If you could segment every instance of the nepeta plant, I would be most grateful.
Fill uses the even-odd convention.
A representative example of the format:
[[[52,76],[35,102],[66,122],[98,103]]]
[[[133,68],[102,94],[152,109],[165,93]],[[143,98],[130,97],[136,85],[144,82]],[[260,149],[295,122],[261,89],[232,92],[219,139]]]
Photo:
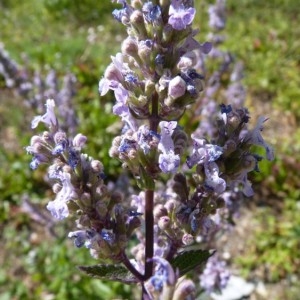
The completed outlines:
[[[124,124],[122,132],[114,138],[109,155],[121,161],[123,167],[130,171],[140,190],[128,196],[125,191],[108,188],[105,182],[105,174],[102,163],[82,152],[87,140],[83,134],[77,134],[72,140],[61,128],[55,113],[55,100],[47,99],[45,114],[34,118],[31,128],[36,128],[41,121],[49,128],[40,135],[33,136],[27,151],[34,156],[30,168],[35,169],[41,164],[49,164],[48,174],[53,183],[53,190],[57,197],[46,206],[53,216],[60,220],[72,216],[76,221],[76,229],[67,235],[74,240],[75,247],[86,247],[99,264],[94,266],[80,266],[81,270],[93,276],[130,283],[138,283],[142,286],[142,299],[195,299],[197,283],[184,275],[194,268],[200,276],[202,266],[212,254],[214,235],[225,229],[235,212],[235,199],[241,194],[251,196],[253,192],[247,173],[258,169],[258,162],[263,158],[252,151],[253,144],[265,148],[267,159],[273,159],[273,150],[263,139],[261,133],[266,118],[261,117],[253,130],[246,128],[250,118],[247,108],[239,107],[237,102],[233,105],[223,104],[218,107],[212,100],[220,84],[222,74],[233,60],[217,49],[218,40],[215,33],[212,43],[198,43],[195,38],[197,31],[191,28],[196,12],[192,0],[155,0],[151,1],[135,0],[117,0],[123,7],[113,12],[113,16],[127,28],[128,37],[122,42],[121,52],[112,57],[112,62],[107,68],[99,84],[99,91],[102,96],[112,89],[116,101],[113,107],[113,113],[119,116]],[[202,287],[210,292],[214,289],[222,289],[230,276],[216,256],[212,256],[200,278]],[[194,102],[203,120],[190,137],[179,123],[187,111],[193,109]],[[216,32],[224,27],[224,1],[217,1],[217,5],[210,8],[212,29]],[[210,54],[221,59],[220,69],[207,80],[204,64]],[[241,77],[232,75],[232,80],[235,84]],[[238,94],[228,89],[227,97]]]

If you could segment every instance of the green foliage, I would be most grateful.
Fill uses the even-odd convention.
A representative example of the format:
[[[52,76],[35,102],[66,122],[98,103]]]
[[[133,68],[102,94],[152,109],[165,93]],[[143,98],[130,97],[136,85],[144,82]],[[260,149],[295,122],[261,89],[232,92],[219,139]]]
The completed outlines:
[[[66,19],[70,21],[74,21],[79,24],[86,23],[93,23],[98,22],[102,18],[108,16],[106,15],[111,15],[112,9],[113,11],[113,6],[110,1],[102,1],[86,0],[82,1],[66,0],[43,0],[44,4],[46,8],[50,13],[52,15],[57,19]]]
[[[300,34],[300,30],[298,24],[298,1],[294,0],[287,0],[265,1],[252,0],[234,1],[228,1],[228,18],[227,31],[231,33],[227,35],[226,47],[234,53],[245,63],[246,71],[245,82],[251,93],[256,95],[264,101],[272,101],[274,107],[281,110],[291,110],[300,118],[300,96],[299,61],[297,54],[299,48]],[[236,23],[238,20],[246,20],[243,22]],[[241,43],[236,41],[244,41]]]
[[[300,245],[300,220],[298,216],[300,212],[299,205],[290,199],[286,199],[282,214],[278,217],[271,208],[266,208],[257,213],[257,221],[261,226],[257,226],[253,236],[247,240],[246,246],[247,248],[247,255],[239,257],[236,261],[246,273],[254,269],[259,270],[265,274],[264,280],[268,282],[276,282],[284,278],[287,278],[294,274],[300,275],[299,271],[300,263],[298,254]]]
[[[199,249],[199,250],[184,251],[184,252],[178,254],[171,262],[171,264],[174,270],[179,270],[180,277],[181,276],[182,276],[189,272],[197,267],[204,265],[208,259],[214,252]]]
[[[124,283],[130,284],[135,283],[137,282],[134,276],[122,265],[116,265],[100,264],[102,265],[84,266],[80,266],[78,267],[81,271],[94,278],[104,279],[105,280],[118,281]]]

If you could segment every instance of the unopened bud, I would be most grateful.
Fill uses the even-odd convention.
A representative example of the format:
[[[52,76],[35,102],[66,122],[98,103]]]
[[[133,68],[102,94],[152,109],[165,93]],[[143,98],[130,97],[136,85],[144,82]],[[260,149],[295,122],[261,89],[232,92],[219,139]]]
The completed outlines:
[[[135,31],[138,36],[142,39],[142,38],[147,36],[146,30],[144,22],[144,18],[142,12],[139,10],[134,10],[130,16],[130,20],[131,24]]]
[[[127,37],[122,43],[121,49],[123,54],[130,55],[128,56],[136,57],[138,52],[138,47],[137,42],[134,38],[130,37]]]
[[[39,144],[43,143],[43,139],[39,136],[35,135],[31,138],[30,143],[30,145],[33,146],[35,144]]]
[[[103,164],[98,160],[92,160],[91,163],[91,168],[94,173],[98,174],[102,172],[103,172]]]
[[[168,214],[168,213],[167,209],[161,204],[159,204],[155,206],[153,214],[154,214],[154,218],[157,220],[162,217],[165,216],[169,215]]]
[[[174,212],[175,208],[176,210],[177,205],[175,200],[168,200],[165,205],[164,205],[167,210],[169,214]]]
[[[193,244],[194,242],[194,237],[190,234],[185,233],[182,238],[182,243],[187,246]]]
[[[160,218],[158,222],[158,225],[160,229],[165,230],[168,228],[169,228],[170,224],[170,218],[168,216],[164,216]]]
[[[168,91],[168,96],[172,98],[172,99],[176,99],[184,95],[186,91],[186,84],[184,80],[183,80],[181,76],[176,76],[169,82]],[[168,105],[167,102],[166,104]]]
[[[57,144],[67,141],[67,137],[65,132],[59,131],[60,132],[56,132],[54,136],[54,140],[56,144]]]
[[[118,82],[122,82],[123,80],[123,76],[119,69],[113,64],[111,64],[106,68],[105,72],[104,77],[109,80],[113,80]]]
[[[86,143],[87,139],[87,137],[80,133],[76,135],[73,140],[73,146],[81,149]]]
[[[198,59],[196,53],[194,51],[190,51],[182,56],[179,61],[177,65],[177,68],[180,70],[186,70],[190,68],[193,68],[196,64]]]
[[[48,131],[44,131],[42,137],[46,142],[50,141],[52,137],[52,136]]]

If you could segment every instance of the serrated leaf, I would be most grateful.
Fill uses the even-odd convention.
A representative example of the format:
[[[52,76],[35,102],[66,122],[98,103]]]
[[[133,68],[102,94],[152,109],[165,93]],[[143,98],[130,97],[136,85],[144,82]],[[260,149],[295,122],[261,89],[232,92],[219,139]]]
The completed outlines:
[[[78,267],[81,271],[94,278],[98,278],[103,280],[118,281],[123,283],[130,284],[138,282],[136,278],[122,265],[117,265],[99,264],[101,265],[85,266],[78,266]]]
[[[206,250],[192,250],[190,251],[186,251],[181,253],[177,256],[171,261],[171,264],[174,269],[174,270],[179,269],[180,276],[181,276],[200,265],[206,262],[211,255],[213,255],[214,252]]]

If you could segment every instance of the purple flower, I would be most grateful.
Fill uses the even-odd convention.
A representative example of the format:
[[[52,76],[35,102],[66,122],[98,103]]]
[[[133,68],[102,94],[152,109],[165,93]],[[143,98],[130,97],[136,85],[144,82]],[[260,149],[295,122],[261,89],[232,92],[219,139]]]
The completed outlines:
[[[127,4],[126,0],[120,0],[116,1],[112,1],[123,5],[123,8],[121,9],[115,9],[112,13],[113,17],[118,21],[126,25],[129,21],[130,16],[133,11],[133,8]]]
[[[266,156],[268,160],[273,160],[274,158],[274,152],[273,148],[266,143],[263,138],[261,134],[261,133],[263,129],[263,123],[268,120],[268,119],[262,116],[260,117],[259,118],[256,126],[251,132],[250,131],[246,137],[246,141],[252,143],[252,144],[264,147],[266,151]]]
[[[204,166],[206,178],[205,183],[208,187],[213,189],[217,194],[220,194],[224,192],[226,188],[226,184],[225,180],[219,177],[219,170],[218,165],[214,162],[208,162],[210,163],[205,163]]]
[[[48,160],[47,157],[42,154],[34,154],[34,156],[30,164],[30,168],[33,170],[36,170],[41,163],[45,163],[49,161]]]
[[[56,127],[58,124],[54,111],[55,103],[53,99],[48,99],[46,103],[46,109],[47,107],[46,113],[42,116],[36,116],[33,120],[31,124],[31,128],[33,129],[37,127],[40,121],[46,124],[49,128]]]
[[[49,170],[50,175],[49,173],[50,178],[56,178],[60,180],[62,185],[62,189],[58,192],[54,201],[50,201],[47,206],[47,208],[55,218],[61,220],[65,218],[69,215],[69,211],[67,206],[67,202],[74,198],[75,194],[73,186],[71,182],[71,175],[68,173],[60,171],[54,168]]]
[[[225,1],[223,0],[217,0],[215,5],[211,5],[208,10],[209,16],[209,25],[212,29],[217,30],[222,30],[225,26],[226,21],[225,14]]]
[[[85,230],[77,230],[79,231],[70,232],[68,235],[69,238],[74,238],[74,245],[79,248],[83,246],[84,245],[87,238]]]
[[[146,21],[150,23],[153,23],[159,21],[161,18],[161,13],[160,6],[158,5],[153,5],[153,3],[149,1],[144,4],[142,10]]]
[[[169,10],[169,17],[170,15],[168,22],[175,30],[182,30],[186,28],[187,26],[191,24],[194,18],[196,11],[194,8],[190,7],[186,8],[182,2],[182,0],[172,0],[171,3]]]
[[[192,154],[187,160],[187,164],[189,168],[193,168],[192,167],[197,164],[201,164],[215,161],[222,155],[223,151],[222,147],[218,146],[219,145],[208,144],[207,145],[206,140],[197,138],[192,133],[192,138],[194,141],[193,150]]]
[[[131,206],[136,208],[137,212],[142,213],[143,215],[145,208],[145,196],[144,192],[142,192],[138,195],[132,195],[131,198]]]
[[[151,148],[151,142],[152,144],[155,140],[155,138],[158,142],[159,136],[159,135],[150,130],[149,129],[147,125],[143,125],[139,127],[137,134],[137,142],[140,148],[143,150],[144,154],[150,153],[149,152]]]
[[[175,173],[177,170],[180,164],[180,159],[179,155],[174,153],[174,151],[168,151],[170,152],[160,154],[159,157],[159,166],[161,170],[165,173]]]
[[[180,162],[180,158],[178,154],[175,154],[174,149],[174,143],[171,137],[177,125],[177,121],[166,122],[168,121],[163,121],[158,125],[161,129],[161,136],[160,141],[158,145],[158,149],[162,152],[159,156],[159,166],[161,170],[165,173],[171,172],[172,173],[176,172],[176,171],[179,166]]]
[[[219,259],[215,255],[210,257],[202,274],[200,277],[201,285],[206,291],[209,294],[216,290],[219,291],[225,288],[227,284],[230,277],[230,272],[226,269],[226,265],[224,261],[217,260]]]
[[[169,286],[173,286],[175,284],[176,280],[176,276],[174,271],[172,267],[168,261],[160,257],[153,257],[152,261],[153,260],[156,264],[156,267],[154,273],[154,274],[149,280],[147,283],[147,288],[149,288],[149,290],[159,291],[160,292],[162,291],[165,284]]]
[[[159,126],[161,130],[161,138],[158,147],[158,149],[164,153],[175,150],[174,149],[174,143],[171,136],[172,136],[173,133],[175,128],[177,127],[177,123],[176,121],[166,122],[168,121],[164,121],[160,122]]]

